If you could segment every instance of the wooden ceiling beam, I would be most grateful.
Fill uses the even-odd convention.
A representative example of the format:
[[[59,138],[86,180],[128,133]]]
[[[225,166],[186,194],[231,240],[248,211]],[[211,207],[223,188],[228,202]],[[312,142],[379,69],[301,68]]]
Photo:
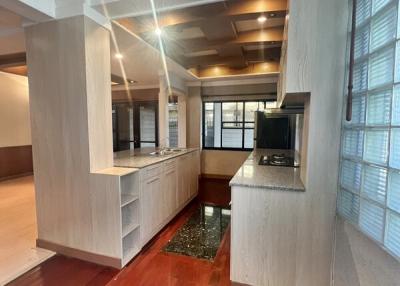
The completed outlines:
[[[273,28],[267,28],[262,30],[258,30],[239,33],[235,39],[229,40],[217,40],[209,41],[204,38],[200,38],[185,40],[179,40],[179,45],[184,48],[185,51],[190,52],[196,52],[213,49],[218,49],[224,46],[229,46],[242,45],[240,46],[251,45],[261,43],[268,45],[268,43],[275,44],[278,42],[282,42],[283,38],[283,27],[275,27]],[[168,39],[166,42],[174,40]]]
[[[244,67],[248,65],[248,63],[262,62],[271,61],[279,61],[281,51],[279,47],[273,47],[275,48],[245,51],[243,55],[235,56],[224,56],[216,55],[204,56],[188,58],[184,61],[187,68],[212,66],[219,65],[225,65],[230,66],[235,68],[240,67]]]
[[[226,6],[222,9],[219,3],[210,4],[161,13],[158,16],[158,20],[160,28],[169,28],[175,26],[199,26],[203,22],[213,20],[220,18],[226,18],[231,21],[247,20],[254,19],[256,15],[263,14],[267,15],[273,13],[275,17],[285,17],[287,9],[287,0],[252,0],[240,1],[233,0],[226,2]],[[154,31],[155,26],[152,14],[133,18],[128,18],[117,20],[120,24],[124,26],[137,35]]]

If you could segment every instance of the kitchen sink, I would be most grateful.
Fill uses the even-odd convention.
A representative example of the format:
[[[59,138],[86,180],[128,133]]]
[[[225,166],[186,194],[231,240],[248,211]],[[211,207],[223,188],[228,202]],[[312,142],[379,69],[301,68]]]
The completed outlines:
[[[149,155],[154,156],[164,156],[169,155],[180,152],[184,151],[186,149],[174,148],[164,148],[166,149],[162,149],[154,151],[149,153]]]

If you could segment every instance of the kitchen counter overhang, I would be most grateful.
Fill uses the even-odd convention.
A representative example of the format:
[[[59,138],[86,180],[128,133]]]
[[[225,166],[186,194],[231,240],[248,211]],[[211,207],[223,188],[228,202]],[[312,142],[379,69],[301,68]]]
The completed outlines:
[[[304,192],[305,188],[300,177],[300,168],[259,165],[260,156],[275,154],[273,153],[283,153],[297,156],[293,151],[289,150],[265,149],[255,149],[246,160],[229,183],[231,187],[235,186],[253,188],[260,188],[274,190]]]

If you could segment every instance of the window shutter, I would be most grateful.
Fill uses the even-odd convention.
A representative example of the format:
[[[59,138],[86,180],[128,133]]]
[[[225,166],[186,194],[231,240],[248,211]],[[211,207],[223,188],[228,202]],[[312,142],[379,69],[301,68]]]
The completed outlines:
[[[375,14],[387,4],[391,2],[391,0],[373,0],[373,5],[371,6],[373,6],[372,10],[373,14]]]
[[[358,2],[357,0],[356,17],[356,25],[358,26],[362,24],[370,17],[371,11],[371,0],[359,0]]]
[[[344,134],[343,150],[343,154],[348,157],[362,157],[363,138],[364,134],[363,130],[346,130]]]
[[[396,171],[391,171],[389,175],[389,180],[388,185],[389,183],[388,190],[388,207],[400,213],[400,172]]]
[[[359,197],[354,194],[351,193],[344,190],[340,190],[342,191],[339,194],[339,212],[345,217],[354,223],[358,223],[359,211]]]
[[[385,205],[386,193],[386,189],[387,171],[386,169],[372,166],[365,166],[364,169],[363,179],[362,194],[370,199]]]
[[[388,211],[387,216],[386,234],[385,241],[385,246],[395,255],[400,258],[400,234],[399,236],[400,230],[400,216],[392,211]]]
[[[359,223],[362,230],[374,239],[378,241],[382,241],[384,225],[384,209],[364,199],[361,199],[360,208],[360,214]]]
[[[344,160],[342,163],[341,183],[342,187],[348,190],[350,190],[354,192],[358,192],[360,190],[361,182],[361,164],[353,162],[348,160]]]
[[[372,20],[371,29],[371,50],[373,51],[384,45],[396,37],[396,11],[395,6],[391,8]]]
[[[392,90],[390,89],[388,90],[380,91],[369,94],[367,100],[367,125],[387,125],[390,120],[390,106],[392,94]]]
[[[369,72],[368,79],[369,89],[373,89],[378,87],[392,82],[393,80],[394,53],[394,48],[390,48],[383,51],[375,54],[371,56],[369,63]]]
[[[366,133],[364,152],[364,159],[370,162],[380,164],[385,164],[387,160],[388,152],[388,130],[367,130]]]

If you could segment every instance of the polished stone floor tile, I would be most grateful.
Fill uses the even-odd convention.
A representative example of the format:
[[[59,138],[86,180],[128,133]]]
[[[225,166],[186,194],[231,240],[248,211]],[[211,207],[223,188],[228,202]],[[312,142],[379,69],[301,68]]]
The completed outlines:
[[[218,207],[206,205],[201,205],[182,227],[178,230],[174,237],[170,240],[163,250],[167,252],[175,253],[209,260],[213,260],[216,255],[226,229],[230,221],[230,210]]]

